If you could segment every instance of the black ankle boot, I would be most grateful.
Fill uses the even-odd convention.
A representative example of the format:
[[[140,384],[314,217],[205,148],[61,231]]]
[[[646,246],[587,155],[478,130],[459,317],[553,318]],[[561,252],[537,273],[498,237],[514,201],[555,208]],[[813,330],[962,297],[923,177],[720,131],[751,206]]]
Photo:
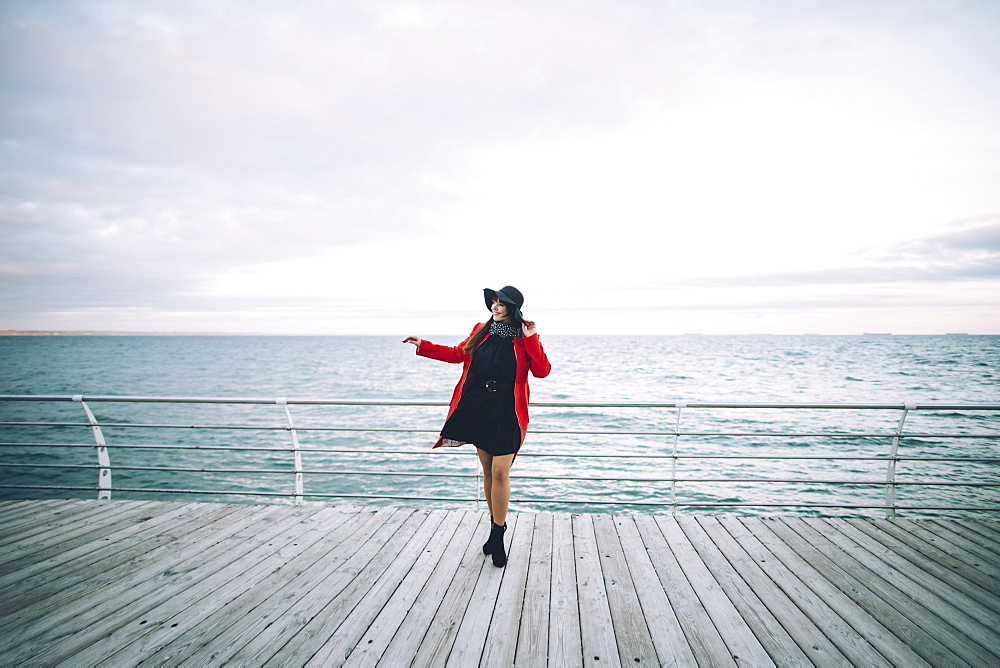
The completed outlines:
[[[483,551],[484,555],[488,555],[492,553],[494,547],[492,527],[494,526],[493,517],[494,516],[490,515],[490,522],[491,532],[490,537],[483,546]]]
[[[499,567],[505,566],[507,562],[507,555],[504,548],[503,537],[507,527],[506,522],[502,527],[495,524],[491,524],[491,535],[488,543],[491,547],[490,553],[492,556],[494,566]]]
[[[502,526],[496,525],[491,519],[490,525],[491,529],[489,538],[483,546],[483,552],[487,555],[493,554],[494,556],[498,551],[503,553],[503,534],[506,529],[506,523]]]

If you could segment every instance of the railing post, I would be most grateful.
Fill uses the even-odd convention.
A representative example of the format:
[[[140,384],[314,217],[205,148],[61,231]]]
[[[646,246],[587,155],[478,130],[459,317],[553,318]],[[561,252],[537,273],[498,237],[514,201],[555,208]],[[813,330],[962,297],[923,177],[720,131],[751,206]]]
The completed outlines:
[[[906,403],[903,408],[903,412],[900,419],[890,447],[889,458],[886,477],[886,519],[892,518],[896,517],[895,494],[896,463],[898,460],[898,450],[904,424],[909,411],[915,409],[916,404],[912,403]]]
[[[106,443],[101,429],[97,422],[96,418],[89,407],[83,400],[83,395],[74,395],[73,400],[79,403],[85,412],[95,440],[98,459],[98,500],[111,500],[111,465]]]
[[[676,493],[677,471],[677,464],[678,446],[680,431],[680,426],[682,409],[687,407],[687,402],[676,401],[677,414],[674,433],[674,437],[671,464],[671,496],[672,514],[676,515],[677,508]]]
[[[295,430],[293,420],[288,407],[286,398],[277,398],[276,403],[282,406],[286,415],[287,427],[292,439],[293,453],[294,492],[293,503],[296,505],[302,505],[303,501],[303,471],[299,439]]]

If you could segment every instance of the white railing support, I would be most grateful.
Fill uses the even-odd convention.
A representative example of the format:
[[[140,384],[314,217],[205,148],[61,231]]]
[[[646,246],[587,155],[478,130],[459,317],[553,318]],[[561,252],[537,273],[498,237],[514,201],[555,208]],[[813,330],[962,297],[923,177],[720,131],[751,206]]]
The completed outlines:
[[[680,433],[681,413],[686,406],[686,402],[676,401],[676,419],[671,461],[671,500],[672,514],[676,516],[677,510],[676,492],[677,480],[677,471],[678,449]]]
[[[300,444],[297,432],[294,426],[293,420],[288,407],[288,400],[285,398],[279,398],[274,402],[283,407],[286,418],[288,430],[291,435],[293,458],[294,488],[293,504],[298,505],[302,505],[303,501],[304,488],[303,483],[303,470]]]
[[[891,442],[889,453],[889,459],[887,464],[886,481],[886,518],[894,518],[896,514],[895,492],[896,484],[896,466],[898,459],[898,453],[900,440],[903,435],[903,427],[909,411],[915,409],[915,404],[909,403],[905,403],[904,407],[893,438]]]
[[[73,400],[79,403],[85,412],[95,440],[98,462],[98,500],[110,500],[112,487],[111,478],[111,464],[106,442],[97,420],[90,408],[83,399],[83,395],[74,395]]]

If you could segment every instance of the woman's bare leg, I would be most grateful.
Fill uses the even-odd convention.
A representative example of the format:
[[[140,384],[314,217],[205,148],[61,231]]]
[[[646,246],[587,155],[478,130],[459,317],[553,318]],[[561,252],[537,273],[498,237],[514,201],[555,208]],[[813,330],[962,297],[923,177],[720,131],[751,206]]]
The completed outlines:
[[[492,473],[492,502],[491,507],[495,525],[505,526],[510,494],[510,486],[509,475],[514,457],[514,454],[493,457],[491,469]]]
[[[514,459],[514,455],[493,456],[477,448],[484,475],[484,492],[488,507],[494,523],[500,526],[505,525],[510,495],[509,473]]]
[[[477,453],[481,463],[483,474],[484,495],[488,506],[490,516],[493,517],[492,482],[492,468],[493,456],[480,449],[477,448]]]

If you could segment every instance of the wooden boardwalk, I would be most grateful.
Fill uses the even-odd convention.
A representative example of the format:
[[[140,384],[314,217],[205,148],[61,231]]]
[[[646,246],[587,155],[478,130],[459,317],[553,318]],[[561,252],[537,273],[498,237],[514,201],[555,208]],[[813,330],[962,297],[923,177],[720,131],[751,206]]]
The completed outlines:
[[[497,569],[481,553],[488,521],[477,512],[309,505],[301,507],[129,501],[21,501],[0,503],[0,665],[133,666],[186,665],[451,666],[788,665],[1000,665],[1000,522],[647,516],[643,515],[512,514],[507,536],[512,548],[507,569]]]

